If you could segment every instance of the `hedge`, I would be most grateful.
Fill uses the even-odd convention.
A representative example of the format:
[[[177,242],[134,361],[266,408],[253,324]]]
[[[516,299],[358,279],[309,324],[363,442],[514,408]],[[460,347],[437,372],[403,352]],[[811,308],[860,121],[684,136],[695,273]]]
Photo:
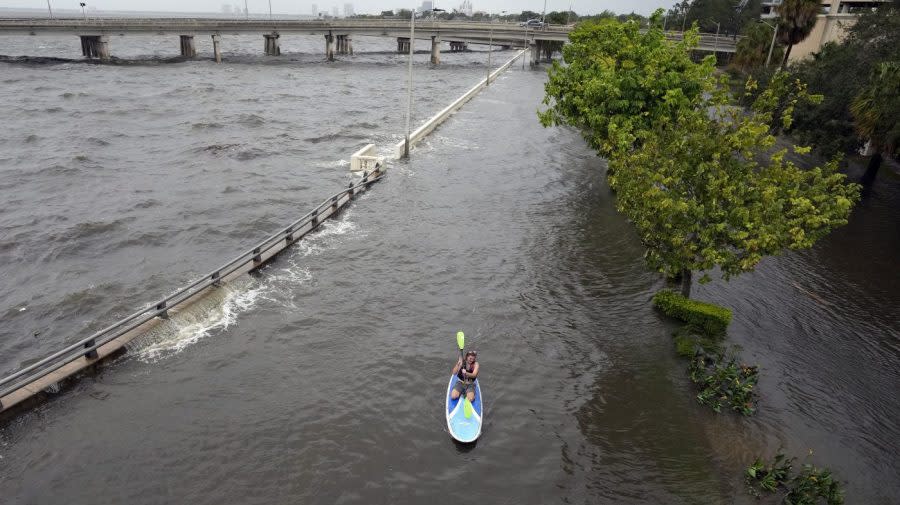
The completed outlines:
[[[700,329],[708,335],[713,336],[723,335],[731,321],[732,314],[729,309],[712,304],[689,299],[669,289],[664,289],[654,295],[653,300],[654,305],[668,315],[684,321],[693,326]]]

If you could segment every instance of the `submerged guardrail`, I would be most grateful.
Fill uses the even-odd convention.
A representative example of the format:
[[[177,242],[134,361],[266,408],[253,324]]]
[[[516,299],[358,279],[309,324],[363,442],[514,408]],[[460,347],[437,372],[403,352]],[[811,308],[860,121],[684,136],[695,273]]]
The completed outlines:
[[[168,317],[168,313],[184,307],[197,300],[208,290],[258,268],[272,259],[283,250],[317,228],[321,222],[334,214],[351,201],[355,195],[366,190],[368,186],[382,178],[386,173],[380,164],[372,171],[363,173],[362,180],[330,196],[308,213],[258,243],[248,250],[175,292],[150,304],[126,317],[59,351],[0,379],[0,413],[109,356],[124,348],[125,344],[137,336]]]

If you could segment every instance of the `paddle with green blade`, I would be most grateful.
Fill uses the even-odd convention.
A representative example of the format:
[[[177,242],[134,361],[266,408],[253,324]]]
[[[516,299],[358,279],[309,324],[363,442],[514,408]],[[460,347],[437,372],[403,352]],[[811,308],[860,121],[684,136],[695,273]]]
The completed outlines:
[[[458,331],[456,336],[460,354],[461,367],[464,368],[466,365],[464,352],[465,342],[465,337],[464,332]],[[473,407],[467,396],[465,396],[460,400],[463,401],[463,411],[465,419],[471,418],[474,411]]]

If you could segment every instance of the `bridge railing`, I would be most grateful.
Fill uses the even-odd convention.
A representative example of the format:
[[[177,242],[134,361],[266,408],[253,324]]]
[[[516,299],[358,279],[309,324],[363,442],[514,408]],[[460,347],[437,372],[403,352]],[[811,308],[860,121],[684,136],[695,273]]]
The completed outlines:
[[[299,239],[302,234],[313,230],[320,224],[319,217],[329,207],[336,211],[342,198],[352,198],[359,188],[364,188],[383,177],[384,172],[366,172],[359,183],[353,184],[329,197],[308,213],[258,243],[248,250],[175,292],[154,302],[118,321],[42,359],[0,379],[0,399],[5,396],[79,359],[93,359],[101,346],[135,329],[154,318],[167,315],[167,311],[175,308],[210,286],[216,286],[230,275],[251,265],[255,268],[265,263],[262,258],[272,251],[276,252]],[[5,407],[0,404],[0,411]]]

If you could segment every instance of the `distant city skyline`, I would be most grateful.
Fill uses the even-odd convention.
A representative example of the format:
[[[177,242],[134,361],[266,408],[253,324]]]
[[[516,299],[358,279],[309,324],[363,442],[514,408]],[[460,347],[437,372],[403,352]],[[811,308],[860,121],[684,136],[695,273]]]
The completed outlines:
[[[244,0],[84,0],[88,9],[95,11],[203,12],[216,13],[222,12],[223,4],[238,6],[243,11]],[[676,1],[662,2],[658,0],[638,0],[626,3],[612,0],[546,0],[547,12],[568,10],[570,5],[575,13],[586,15],[608,10],[618,13],[634,12],[646,15],[659,7],[667,9]],[[291,0],[271,0],[272,12],[278,14],[289,14],[308,15],[316,4],[318,11],[333,12],[334,8],[344,9],[346,2],[342,0],[307,2]],[[542,12],[545,0],[471,0],[472,11],[495,12],[503,10],[514,13],[526,10]],[[378,14],[384,10],[411,9],[419,6],[422,1],[374,0],[358,0],[353,2],[353,11],[357,14]],[[47,0],[5,0],[3,8],[25,8],[47,10]],[[80,11],[79,0],[49,0],[53,10]],[[249,13],[269,12],[269,0],[247,0]],[[451,11],[460,7],[462,0],[434,0],[434,8],[444,8]]]

